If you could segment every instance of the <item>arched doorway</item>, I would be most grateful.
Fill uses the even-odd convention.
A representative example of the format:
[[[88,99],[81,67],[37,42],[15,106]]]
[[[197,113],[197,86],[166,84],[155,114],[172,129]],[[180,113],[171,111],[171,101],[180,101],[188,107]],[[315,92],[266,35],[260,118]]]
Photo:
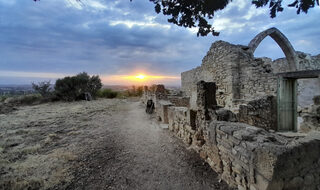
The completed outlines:
[[[285,77],[282,75],[278,77],[277,95],[277,99],[278,125],[277,127],[278,131],[297,131],[297,78],[291,78]],[[261,42],[263,40],[268,36],[275,40],[275,42],[279,45],[286,57],[289,66],[287,72],[293,72],[297,71],[298,67],[296,53],[289,40],[285,36],[284,34],[280,32],[277,28],[271,28],[262,32],[257,35],[250,41],[249,45],[249,49],[253,54],[254,52]]]
[[[291,69],[287,71],[296,71],[298,70],[296,53],[290,42],[283,33],[281,33],[278,29],[273,27],[262,32],[255,36],[250,42],[248,46],[251,52],[254,53],[256,49],[264,39],[268,36],[270,36],[279,46],[282,50],[286,57],[287,61],[289,65],[289,69]]]

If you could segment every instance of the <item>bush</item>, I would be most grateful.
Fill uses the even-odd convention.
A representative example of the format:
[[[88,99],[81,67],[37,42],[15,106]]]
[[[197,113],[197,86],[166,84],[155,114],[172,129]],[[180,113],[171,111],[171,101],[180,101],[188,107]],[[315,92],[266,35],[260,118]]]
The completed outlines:
[[[62,79],[58,79],[56,82],[55,86],[55,90],[56,96],[60,99],[67,101],[72,101],[76,100],[83,99],[84,95],[84,93],[88,92],[94,97],[96,96],[99,89],[101,89],[102,85],[101,81],[99,77],[100,76],[94,76],[90,77],[87,73],[83,72],[84,73],[79,73],[78,75],[70,77],[69,76]]]
[[[112,98],[110,99],[117,97],[119,93],[115,91],[113,91],[110,89],[100,89],[97,94],[98,97],[105,98]]]
[[[39,84],[32,83],[32,88],[37,92],[43,97],[49,97],[52,93],[51,94],[52,89],[51,86],[50,81],[43,81],[41,82],[37,83]]]
[[[3,95],[1,96],[0,97],[0,102],[4,102],[8,97],[8,96]]]

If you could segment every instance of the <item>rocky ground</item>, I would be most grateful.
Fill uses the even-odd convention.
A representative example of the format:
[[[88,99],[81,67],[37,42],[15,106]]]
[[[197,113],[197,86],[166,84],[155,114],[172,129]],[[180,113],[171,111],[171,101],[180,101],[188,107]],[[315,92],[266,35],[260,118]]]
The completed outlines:
[[[24,106],[5,114],[0,114],[0,189],[218,189],[228,189],[227,185],[217,177],[216,173],[203,161],[199,157],[197,153],[187,148],[182,142],[157,124],[152,115],[145,114],[143,106],[136,100],[114,99],[102,99],[89,102],[84,101],[68,103],[57,102],[31,106]]]

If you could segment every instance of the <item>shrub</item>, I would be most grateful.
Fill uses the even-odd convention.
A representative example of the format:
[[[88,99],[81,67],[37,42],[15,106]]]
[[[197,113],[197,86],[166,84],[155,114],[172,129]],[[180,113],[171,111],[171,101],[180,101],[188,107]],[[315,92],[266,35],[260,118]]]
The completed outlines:
[[[4,102],[8,97],[8,96],[3,95],[1,96],[0,97],[0,102]]]
[[[117,97],[119,93],[115,91],[113,91],[110,89],[100,89],[97,94],[98,97],[105,98],[112,98],[110,99]]]
[[[37,83],[39,84],[32,83],[32,88],[37,92],[43,97],[49,97],[52,93],[51,94],[52,89],[51,86],[50,81],[43,81],[41,82]]]
[[[76,100],[83,99],[84,95],[85,92],[89,92],[94,98],[96,96],[98,91],[102,86],[101,80],[100,80],[99,76],[94,76],[90,77],[87,73],[83,72],[84,73],[79,73],[78,75],[69,77],[69,76],[62,79],[58,79],[56,82],[55,86],[55,90],[56,96],[60,99],[67,101],[72,101]]]

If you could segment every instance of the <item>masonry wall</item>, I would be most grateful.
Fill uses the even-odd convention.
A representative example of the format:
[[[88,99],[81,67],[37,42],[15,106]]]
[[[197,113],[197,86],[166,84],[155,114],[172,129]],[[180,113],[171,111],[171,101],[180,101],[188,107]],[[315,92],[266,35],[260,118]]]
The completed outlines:
[[[218,89],[216,93],[218,105],[222,106],[238,113],[239,105],[246,104],[250,101],[261,98],[266,95],[271,95],[276,96],[277,84],[277,78],[276,74],[280,72],[285,72],[289,71],[289,67],[285,58],[279,59],[273,61],[268,58],[254,58],[251,52],[247,50],[247,46],[235,45],[222,41],[214,42],[207,54],[202,61],[201,66],[191,70],[182,73],[181,76],[182,85],[181,90],[185,92],[186,95],[190,97],[190,106],[192,109],[196,109],[196,83],[202,80],[208,82],[215,82]],[[303,70],[320,69],[320,55],[316,56],[312,56],[301,52],[297,52],[299,67],[298,65],[299,70]],[[309,98],[308,94],[310,94],[307,89],[312,88],[314,92],[320,92],[320,80],[309,79],[305,83],[298,81],[299,86],[298,90],[300,95],[301,102],[305,102]],[[301,103],[300,106],[308,106],[305,104]]]
[[[255,100],[267,95],[271,95],[276,96],[277,84],[277,78],[274,74],[272,69],[270,65],[265,62],[261,59],[254,59],[251,57],[244,57],[241,59],[240,70],[240,98],[245,104],[249,101]]]
[[[196,83],[201,80],[208,82],[215,82],[218,88],[216,94],[218,105],[225,107],[234,111],[238,110],[238,105],[260,97],[266,95],[275,95],[277,80],[275,76],[272,72],[271,64],[267,64],[261,59],[254,59],[252,55],[248,50],[246,46],[236,45],[221,41],[218,41],[213,43],[209,51],[203,60],[201,66],[181,74],[182,82],[182,91],[184,91],[186,95],[191,97],[190,104],[192,109],[197,106],[195,105],[196,99],[195,93],[196,87]]]
[[[195,110],[196,106],[196,83],[202,80],[208,82],[215,82],[218,87],[216,96],[217,98],[218,105],[224,106],[229,105],[231,101],[235,98],[237,89],[233,89],[234,86],[233,83],[239,82],[237,74],[238,67],[235,63],[239,62],[238,59],[240,50],[244,46],[236,46],[226,42],[222,41],[218,41],[213,43],[210,49],[205,57],[203,58],[201,67],[198,67],[189,71],[183,72],[181,75],[181,83],[182,81],[181,89],[188,96],[190,96],[190,107]]]
[[[159,99],[155,114],[160,117],[163,123],[168,123],[168,127],[177,137],[181,139],[198,153],[230,186],[235,187],[241,190],[315,190],[320,188],[320,132],[314,132],[310,133],[306,136],[285,136],[243,123],[223,121],[219,121],[218,113],[222,108],[208,105],[216,93],[212,88],[208,89],[207,86],[214,86],[213,83],[198,82],[197,87],[197,110],[192,110],[187,107],[175,106],[166,100]],[[263,107],[273,106],[274,96],[268,96],[261,100],[255,100],[246,105],[247,114],[244,118],[248,117],[252,119],[254,125],[262,125],[268,126],[272,122],[267,119],[273,117],[269,115],[264,118],[256,118],[255,112]],[[315,99],[318,105],[320,98]],[[263,114],[257,115],[271,114],[267,111]],[[150,97],[157,97],[156,93],[155,95]]]
[[[298,105],[303,108],[303,107],[307,107],[311,105],[313,103],[312,100],[313,96],[320,95],[320,78],[316,79],[299,79],[298,82]],[[298,70],[311,70],[320,69],[320,54],[316,56],[312,56],[308,54],[301,52],[297,52],[298,64]],[[284,58],[277,59],[273,61],[271,59],[267,58],[263,58],[266,64],[270,65],[274,73],[278,73],[285,72],[289,69],[287,62],[288,61]]]
[[[186,108],[171,107],[169,113],[169,129],[185,142],[198,151],[200,155],[228,184],[241,190],[249,189],[252,190],[308,190],[315,189],[320,187],[320,140],[319,135],[312,135],[302,138],[294,140],[291,138],[281,136],[274,133],[269,133],[265,130],[241,123],[218,121],[212,121],[196,129],[191,127]]]

